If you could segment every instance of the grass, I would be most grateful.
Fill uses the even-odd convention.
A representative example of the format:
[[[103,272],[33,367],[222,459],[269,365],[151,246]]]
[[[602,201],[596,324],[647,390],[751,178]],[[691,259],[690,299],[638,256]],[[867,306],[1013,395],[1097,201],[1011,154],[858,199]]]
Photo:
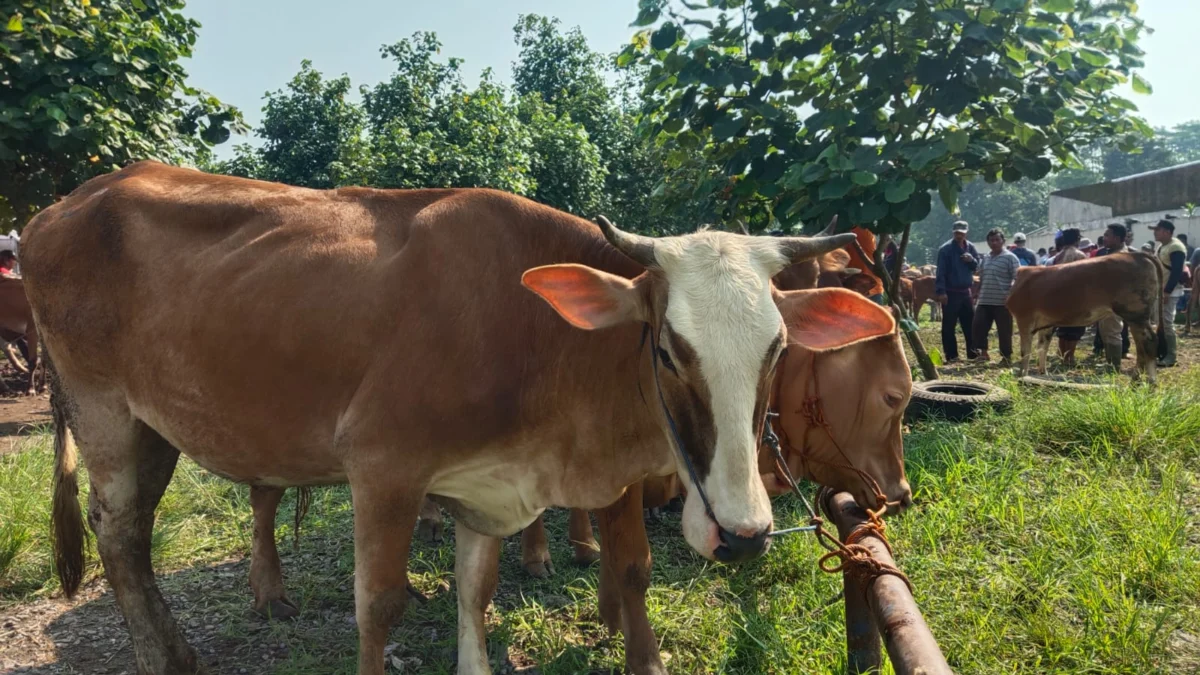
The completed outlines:
[[[1175,673],[1200,671],[1200,427],[1200,369],[1174,371],[1157,390],[1123,384],[1110,391],[1080,392],[1020,389],[1009,375],[997,379],[1015,393],[1012,411],[959,425],[933,423],[916,426],[906,438],[906,462],[918,503],[914,511],[888,525],[896,557],[915,585],[918,603],[953,668],[960,673]],[[845,671],[842,605],[828,602],[840,591],[840,580],[815,568],[820,548],[809,537],[781,540],[763,560],[737,569],[711,565],[691,553],[679,534],[676,516],[649,525],[656,560],[648,610],[673,673],[839,673]],[[353,613],[351,509],[345,487],[318,491],[298,553],[290,550],[291,497],[284,501],[278,528],[288,586],[306,617],[294,623],[268,626],[245,615],[251,599],[244,575],[204,589],[205,612],[218,620],[229,643],[247,652],[263,641],[290,648],[273,673],[353,673],[356,637],[345,618]],[[501,586],[490,621],[492,645],[506,645],[514,664],[536,664],[547,675],[620,669],[624,643],[604,635],[595,606],[596,571],[571,567],[564,512],[554,511],[549,523],[557,574],[545,582],[527,579],[520,567],[518,538],[506,539],[501,562]],[[249,494],[183,460],[160,510],[154,555],[159,570],[201,569],[249,550]],[[0,609],[54,593],[47,534],[51,455],[47,436],[37,436],[28,451],[0,458]],[[415,584],[433,598],[411,609],[392,637],[403,672],[452,673],[455,643],[452,547],[416,546],[410,564]],[[776,503],[779,524],[803,520],[799,504],[787,497]]]

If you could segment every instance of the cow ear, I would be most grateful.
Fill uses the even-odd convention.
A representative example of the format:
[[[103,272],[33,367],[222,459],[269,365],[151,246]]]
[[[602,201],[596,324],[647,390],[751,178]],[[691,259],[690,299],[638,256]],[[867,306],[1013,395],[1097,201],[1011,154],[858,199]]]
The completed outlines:
[[[645,321],[641,291],[633,281],[579,264],[557,264],[528,269],[522,276],[522,284],[551,305],[560,316],[577,328],[588,330],[605,328],[628,322]]]
[[[866,340],[890,334],[895,331],[895,322],[890,312],[860,295],[846,289],[826,288],[814,290],[789,291],[781,293],[777,303],[787,329],[789,343],[817,352],[837,349]]]

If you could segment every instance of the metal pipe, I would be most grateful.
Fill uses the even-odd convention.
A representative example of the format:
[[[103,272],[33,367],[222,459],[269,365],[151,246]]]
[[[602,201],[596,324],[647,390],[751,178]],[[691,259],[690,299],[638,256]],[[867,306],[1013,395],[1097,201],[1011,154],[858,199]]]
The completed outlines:
[[[847,650],[847,674],[852,675],[861,675],[867,673],[877,673],[882,672],[881,640],[863,589],[859,581],[844,573],[843,577],[844,583],[845,626]]]
[[[894,575],[881,575],[871,584],[865,595],[865,601],[877,632],[882,636],[896,675],[954,675],[951,670],[904,581]],[[868,521],[867,515],[850,494],[842,492],[832,496],[824,505],[827,515],[836,525],[842,540],[857,526]],[[855,673],[854,650],[870,637],[857,624],[862,611],[858,605],[852,606],[852,596],[863,600],[864,590],[847,581],[845,587],[848,651],[851,656],[849,664],[850,672]],[[857,542],[866,547],[877,560],[894,565],[894,560],[881,539],[872,533]],[[864,651],[863,658],[870,659],[870,651]],[[856,624],[855,628],[851,626],[852,611]]]

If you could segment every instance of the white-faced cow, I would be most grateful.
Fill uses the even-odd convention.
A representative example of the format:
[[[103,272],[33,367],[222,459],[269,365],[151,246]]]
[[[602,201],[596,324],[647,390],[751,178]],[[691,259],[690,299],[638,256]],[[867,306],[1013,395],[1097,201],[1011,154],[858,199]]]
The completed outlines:
[[[749,560],[765,551],[773,517],[757,466],[757,442],[776,360],[788,342],[834,346],[847,340],[829,295],[788,296],[773,289],[769,279],[783,267],[849,244],[852,234],[820,238],[761,238],[710,231],[658,240],[624,233],[602,220],[601,227],[510,194],[478,189],[395,191],[352,189],[317,191],[144,163],[92,180],[32,220],[23,237],[25,287],[54,370],[52,401],[56,419],[55,562],[68,596],[83,575],[83,533],[75,486],[75,441],[90,474],[88,517],[107,576],[132,637],[139,673],[191,673],[201,668],[154,582],[149,553],[153,514],[181,452],[218,475],[250,484],[279,487],[349,482],[354,506],[355,591],[360,673],[382,674],[387,631],[406,605],[406,564],[414,524],[426,493],[456,517],[459,673],[489,673],[483,616],[496,584],[500,538],[526,527],[548,506],[604,508],[645,477],[679,473],[687,490],[682,533],[699,555],[729,561]],[[803,318],[789,335],[778,305]]]

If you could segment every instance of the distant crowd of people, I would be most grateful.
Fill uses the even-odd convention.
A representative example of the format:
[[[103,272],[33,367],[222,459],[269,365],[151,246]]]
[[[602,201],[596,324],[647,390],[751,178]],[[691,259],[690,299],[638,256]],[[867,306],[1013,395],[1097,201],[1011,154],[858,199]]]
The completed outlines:
[[[1099,244],[1082,237],[1079,229],[1069,228],[1057,232],[1054,246],[1034,252],[1026,247],[1027,235],[1017,232],[1007,247],[1005,233],[997,228],[988,231],[986,238],[988,249],[982,256],[968,239],[969,223],[960,219],[952,225],[952,238],[940,247],[937,255],[936,300],[943,308],[941,336],[945,362],[954,363],[960,360],[957,331],[961,327],[968,359],[990,363],[989,336],[995,327],[1001,366],[1012,364],[1013,319],[1005,304],[1021,266],[1058,265],[1131,250],[1134,232],[1123,224],[1112,224],[1107,227]],[[1158,366],[1169,367],[1177,364],[1177,338],[1174,322],[1177,311],[1186,311],[1191,285],[1190,272],[1200,267],[1200,251],[1189,244],[1185,234],[1175,235],[1175,223],[1164,218],[1151,227],[1154,238],[1141,248],[1156,255],[1166,271],[1161,302],[1163,330],[1160,334]],[[1114,315],[1098,323],[1093,348],[1097,355],[1103,353],[1108,363],[1119,369],[1121,360],[1129,354],[1129,329]],[[1061,357],[1066,365],[1074,366],[1076,349],[1088,326],[1060,326],[1055,329]]]

